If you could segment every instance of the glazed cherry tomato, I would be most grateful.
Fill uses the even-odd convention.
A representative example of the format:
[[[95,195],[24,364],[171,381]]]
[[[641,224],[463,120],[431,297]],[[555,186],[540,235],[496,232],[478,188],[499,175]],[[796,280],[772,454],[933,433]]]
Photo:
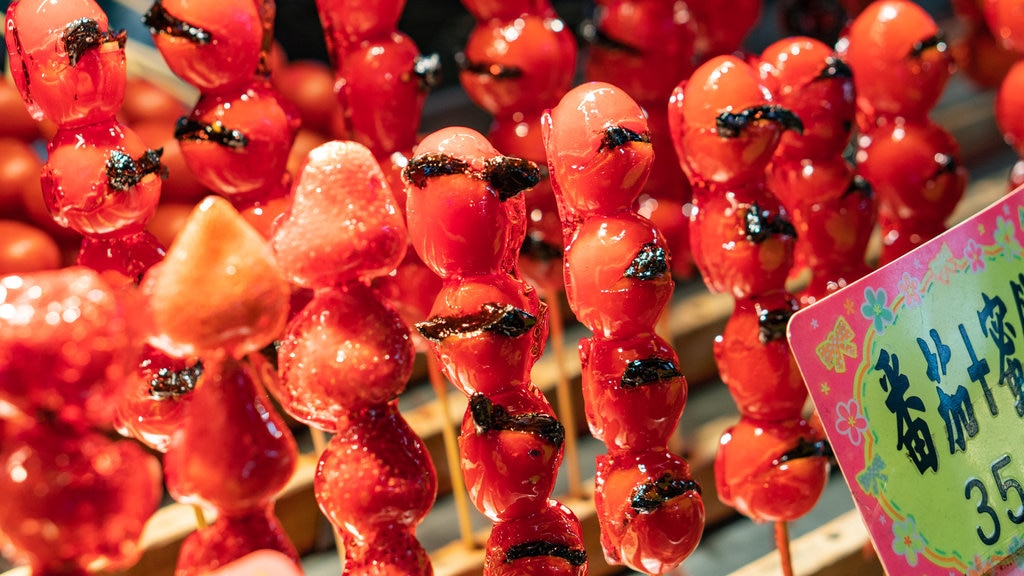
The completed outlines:
[[[788,521],[801,517],[815,505],[823,491],[829,468],[828,459],[822,455],[806,455],[820,438],[803,420],[793,419],[776,422],[741,418],[740,422],[723,435],[715,463],[715,474],[718,493],[721,500],[758,522]]]
[[[317,0],[316,4],[326,33],[328,43],[333,57],[338,58],[354,44],[358,45],[360,41],[368,39],[378,39],[386,36],[396,29],[406,0]]]
[[[985,18],[994,37],[1005,47],[1019,53],[1024,52],[1024,16],[1018,3],[1010,0],[982,0]]]
[[[62,128],[48,145],[49,156],[42,172],[43,191],[49,211],[58,224],[72,228],[83,235],[97,238],[141,231],[159,201],[163,170],[159,152],[148,148],[132,130],[111,120],[81,128]]]
[[[661,574],[672,570],[693,552],[699,541],[704,523],[704,509],[699,487],[691,478],[688,465],[681,459],[665,451],[642,451],[597,456],[595,504],[601,524],[601,542],[607,559],[647,573]]]
[[[43,230],[22,222],[9,220],[0,220],[0,276],[30,272],[55,269],[60,267],[62,260],[60,249],[57,243]]]
[[[179,551],[175,571],[179,576],[199,576],[212,573],[227,564],[258,551],[275,551],[291,561],[295,566],[299,567],[299,555],[272,511],[272,506],[268,506],[244,515],[221,515],[213,525],[201,530],[194,531],[185,538]]]
[[[759,0],[742,0],[738,2],[723,3],[716,0],[697,0],[686,3],[698,25],[697,55],[706,60],[719,55],[729,54],[738,51],[749,33],[761,17],[763,1]]]
[[[37,121],[47,118],[63,127],[82,126],[112,118],[122,104],[126,87],[125,33],[110,30],[106,14],[94,0],[72,0],[66,2],[37,4],[17,2],[9,6],[6,39],[13,79],[32,117]]]
[[[666,341],[655,335],[638,336],[626,339],[608,340],[593,338],[581,340],[580,345],[585,410],[591,433],[611,448],[622,450],[646,450],[664,447],[675,430],[685,405],[687,394],[686,380],[682,374],[676,354]]]
[[[482,135],[468,128],[445,128],[426,137],[416,148],[416,155],[405,170],[404,179],[408,182],[406,208],[411,243],[424,262],[443,278],[494,274],[514,264],[525,233],[525,205],[520,193],[539,181],[539,170],[533,163],[500,155]]]
[[[544,118],[545,142],[550,170],[558,173],[558,193],[562,207],[576,213],[569,221],[591,212],[609,213],[630,209],[646,181],[654,157],[645,113],[625,92],[609,84],[593,82],[573,88]],[[563,222],[568,218],[562,213]]]
[[[570,576],[583,576],[586,572],[587,556],[578,520],[570,509],[550,499],[544,508],[534,514],[518,517],[495,525],[488,538],[483,571],[494,576],[516,576],[522,574],[564,574]]]
[[[1008,144],[1013,147],[1019,156],[1024,155],[1024,112],[1018,105],[1022,101],[1021,90],[1024,86],[1024,63],[1017,63],[1008,71],[997,92],[995,106],[995,115],[999,128]]]
[[[866,118],[862,123],[862,130],[878,116],[901,116],[910,121],[926,122],[928,113],[938,100],[952,71],[952,55],[935,22],[923,8],[908,0],[885,0],[871,3],[850,25],[844,58],[853,72],[859,110]]]
[[[221,2],[193,2],[189,0],[156,0],[144,18],[144,23],[150,28],[154,43],[173,72],[187,82],[205,92],[238,89],[251,81],[259,63],[264,30],[258,3],[250,0],[228,0]]]
[[[1021,59],[1020,53],[1005,47],[996,40],[982,20],[974,24],[969,24],[970,28],[966,34],[955,41],[952,46],[952,53],[957,70],[961,71],[976,84],[984,89],[993,89],[999,87],[1011,68]]]
[[[473,395],[463,421],[460,443],[461,463],[468,493],[477,508],[495,523],[538,512],[545,507],[554,487],[557,471],[562,459],[562,446],[565,432],[542,394],[536,388],[514,387],[490,397],[480,394]]]
[[[203,94],[189,117],[179,120],[175,133],[188,166],[202,184],[214,192],[231,197],[236,202],[278,195],[281,187],[286,185],[283,179],[289,151],[300,121],[296,111],[278,95],[266,81],[256,81],[235,90]]]
[[[158,239],[145,229],[134,233],[104,238],[84,238],[76,263],[93,269],[101,273],[112,272],[123,278],[124,282],[139,282],[146,271],[165,257],[165,251]]]
[[[173,359],[147,345],[143,351],[132,379],[132,389],[119,402],[114,423],[115,427],[122,436],[134,438],[149,447],[160,452],[165,452],[169,449],[173,435],[189,416],[191,396],[201,377],[203,368],[198,359]]]

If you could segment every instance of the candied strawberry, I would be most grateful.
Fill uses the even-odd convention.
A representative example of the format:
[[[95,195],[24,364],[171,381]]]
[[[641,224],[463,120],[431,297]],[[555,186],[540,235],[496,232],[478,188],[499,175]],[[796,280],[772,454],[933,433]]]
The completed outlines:
[[[276,222],[271,244],[278,261],[294,282],[306,287],[327,287],[363,278],[372,278],[388,273],[396,267],[404,256],[407,245],[406,229],[388,184],[378,164],[368,149],[358,143],[334,141],[325,144],[311,151],[293,189],[291,203],[283,218]]]
[[[152,267],[143,278],[141,289],[150,299],[153,320],[157,331],[151,338],[157,347],[178,356],[195,355],[224,349],[229,355],[240,357],[264,347],[282,333],[289,310],[290,288],[262,237],[224,199],[210,196],[198,205],[168,251],[164,261]]]

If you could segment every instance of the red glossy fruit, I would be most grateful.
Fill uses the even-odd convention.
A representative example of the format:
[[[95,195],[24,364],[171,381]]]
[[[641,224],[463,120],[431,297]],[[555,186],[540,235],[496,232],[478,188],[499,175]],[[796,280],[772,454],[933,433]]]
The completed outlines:
[[[541,307],[534,291],[521,281],[506,275],[497,275],[475,280],[446,284],[438,295],[428,321],[417,326],[421,335],[433,341],[433,349],[445,374],[454,385],[465,394],[483,393],[489,396],[508,389],[525,385],[529,380],[530,367],[543,350],[547,334],[546,309]]]
[[[203,369],[198,359],[174,359],[148,346],[143,352],[131,383],[132,389],[119,400],[114,425],[121,435],[133,438],[160,452],[166,452],[170,446],[172,436],[184,423],[189,414],[192,392],[197,385]]]
[[[338,422],[338,433],[330,441],[318,464],[314,487],[320,507],[331,522],[338,527],[347,540],[358,540],[363,537],[372,538],[376,530],[395,524],[412,528],[423,519],[433,504],[436,494],[436,475],[424,445],[400,415],[394,402],[369,409],[354,410]],[[372,547],[383,547],[385,542],[378,542]]]
[[[196,2],[192,0],[157,0],[143,20],[150,28],[154,43],[173,72],[187,82],[206,92],[238,89],[251,81],[258,68],[264,30],[258,3],[251,0],[228,0],[221,2]]]
[[[723,435],[715,463],[715,475],[719,498],[725,503],[758,522],[789,521],[805,515],[819,500],[828,477],[829,464],[827,458],[820,456],[795,457],[786,454],[800,445],[818,441],[819,437],[803,420],[795,419],[772,422],[744,418]]]
[[[781,40],[767,47],[762,53],[758,70],[778,104],[790,110],[799,117],[803,126],[802,132],[788,131],[783,134],[776,156],[791,159],[813,156],[821,158],[841,155],[848,142],[856,111],[853,79],[849,70],[832,49],[820,41],[805,37]]]
[[[464,53],[465,60],[459,77],[462,85],[471,99],[491,114],[507,117],[514,112],[539,110],[559,99],[571,86],[577,51],[571,30],[559,19],[539,14],[526,14],[507,20],[479,20],[467,41]]]
[[[587,572],[586,560],[587,556],[578,520],[569,508],[550,499],[544,508],[534,514],[515,518],[496,524],[488,537],[484,563],[484,572],[493,576],[514,576],[529,574],[584,576]]]
[[[147,225],[147,230],[156,237],[161,246],[169,246],[183,228],[194,208],[193,204],[170,202],[162,202],[157,209]]]
[[[466,0],[463,4],[476,20],[483,21],[498,19],[505,21],[510,21],[525,13],[538,11],[538,4],[550,10],[550,5],[546,2],[538,2],[534,0]]]
[[[47,233],[36,227],[22,222],[10,220],[0,220],[0,276],[11,274],[19,274],[60,268],[61,262],[61,255],[59,246]]]
[[[278,95],[266,81],[256,81],[238,88],[203,94],[188,118],[178,122],[175,134],[189,168],[204,186],[217,193],[232,197],[233,201],[257,200],[278,195],[282,186],[286,186],[285,171],[289,150],[300,122],[297,112]]]
[[[277,413],[256,380],[256,372],[250,365],[231,359],[218,360],[207,357],[204,361],[204,376],[192,395],[189,412],[202,416],[188,418],[172,437],[170,447],[164,458],[166,483],[169,491],[177,501],[212,506],[226,516],[241,516],[264,510],[292,476],[298,457],[295,441],[283,420]],[[210,441],[230,434],[235,441],[228,443]]]
[[[144,78],[134,77],[127,80],[125,99],[117,117],[123,122],[130,125],[134,128],[136,124],[143,122],[158,122],[169,126],[180,117],[188,113],[188,107],[172,93]]]
[[[16,559],[28,562],[34,574],[84,574],[92,562],[103,561],[113,569],[130,567],[142,553],[138,543],[143,527],[158,506],[162,495],[159,462],[133,442],[113,442],[101,434],[60,423],[30,425],[9,435],[0,449],[0,490],[6,502],[0,508],[0,531],[13,547]]]
[[[607,82],[618,87],[640,102],[657,102],[660,107],[681,78],[688,78],[696,65],[696,43],[699,33],[699,23],[690,12],[692,2],[684,4],[651,0],[601,0],[594,21],[601,39],[591,47],[585,73],[589,80]],[[734,20],[730,26],[738,24]]]
[[[333,431],[345,414],[389,402],[403,390],[411,374],[415,353],[408,328],[395,311],[380,301],[372,290],[356,281],[340,289],[321,290],[291,321],[278,352],[282,380],[277,397],[288,412],[300,420],[323,430]]]
[[[378,159],[382,160],[395,152],[412,150],[416,143],[417,129],[427,92],[416,70],[419,51],[412,39],[403,33],[395,32],[388,35],[373,39],[353,47],[347,51],[340,65],[341,75],[335,87],[342,107],[346,112],[346,119],[353,138],[368,147]],[[388,106],[381,106],[381,102],[387,102]]]
[[[688,465],[676,456],[663,451],[630,452],[597,456],[597,468],[595,502],[601,524],[601,543],[607,560],[645,573],[662,574],[675,568],[694,551],[699,541],[704,527],[704,507],[699,487],[691,478]]]
[[[699,34],[697,42],[697,54],[704,59],[709,59],[714,56],[733,53],[739,50],[746,37],[761,17],[763,0],[742,0],[737,2],[725,3],[715,0],[695,0],[687,4],[698,25]]]
[[[958,71],[961,71],[978,86],[983,89],[995,89],[999,87],[1009,71],[1021,58],[1021,53],[1005,47],[996,40],[991,32],[983,22],[968,24],[969,28],[965,35],[953,42],[952,53]]]
[[[650,221],[632,213],[623,213],[617,216],[585,219],[565,253],[565,278],[566,292],[576,317],[601,338],[624,338],[651,334],[658,319],[672,295],[674,284],[670,273],[664,239]]]
[[[463,420],[460,444],[462,470],[470,497],[476,507],[495,523],[539,512],[545,507],[554,487],[557,471],[562,459],[562,446],[565,432],[543,395],[536,388],[516,387],[489,397],[475,395],[470,398],[470,406]]]
[[[0,139],[0,214],[5,218],[10,218],[23,214],[24,208],[22,199],[29,189],[33,191],[38,189],[42,163],[30,144],[17,139],[4,137]]]
[[[282,554],[296,565],[300,565],[297,551],[286,535],[283,528],[273,514],[272,504],[244,515],[223,515],[210,527],[193,532],[186,537],[179,552],[175,572],[175,576],[203,576],[238,559],[260,550],[272,550]]]
[[[161,204],[175,202],[195,204],[210,193],[189,168],[182,152],[181,145],[174,136],[174,126],[178,116],[171,120],[148,120],[133,124],[132,128],[148,148],[161,151],[160,162],[166,169],[166,175],[161,182]]]
[[[727,384],[741,414],[758,419],[778,421],[800,414],[807,396],[806,387],[783,335],[769,332],[772,326],[759,322],[762,316],[778,311],[786,318],[798,308],[795,302],[777,291],[768,297],[759,298],[756,303],[743,299],[737,300],[735,312],[730,316],[722,335],[715,343],[715,356],[722,378]]]
[[[274,71],[273,80],[274,86],[285,100],[292,104],[298,111],[302,120],[301,124],[304,128],[311,129],[323,135],[340,137],[348,132],[345,126],[344,113],[335,97],[334,86],[335,82],[333,73],[327,64],[318,60],[300,60],[287,63],[284,67]]]
[[[520,192],[536,183],[539,173],[536,166],[523,160],[501,156],[481,134],[468,128],[445,128],[426,137],[419,145],[405,172],[408,196],[406,204],[407,223],[412,244],[424,262],[443,278],[482,276],[509,270],[514,266],[525,232],[525,205]]]
[[[985,18],[994,37],[1005,47],[1019,53],[1024,52],[1024,13],[1019,2],[1011,0],[982,0]]]
[[[907,0],[884,0],[871,3],[850,25],[846,50],[843,56],[853,71],[859,110],[866,119],[861,123],[862,129],[873,123],[875,118],[887,116],[901,116],[908,120],[923,122],[938,100],[952,71],[952,55],[946,43],[939,38],[939,29],[929,14],[917,4]]]
[[[89,267],[99,272],[113,272],[123,277],[127,281],[138,283],[149,268],[164,259],[165,251],[156,236],[145,230],[128,235],[97,239],[87,238],[83,240],[76,264]]]
[[[154,345],[176,356],[223,354],[240,357],[260,349],[281,335],[288,316],[290,288],[264,239],[222,198],[209,197],[196,207],[177,239],[169,248],[165,259],[147,272],[140,287],[150,300],[151,317],[157,332],[150,337]]]
[[[1013,147],[1019,156],[1024,155],[1024,108],[1020,105],[1024,103],[1024,62],[1019,62],[1009,70],[1000,86],[996,96],[995,107],[995,115],[999,128],[1008,144]]]
[[[403,259],[392,273],[374,279],[372,285],[383,301],[387,302],[400,316],[407,325],[412,326],[427,319],[434,302],[442,287],[441,279],[421,261],[413,249],[409,246]],[[418,333],[413,332],[414,342],[419,338]],[[420,349],[421,338],[416,348]]]
[[[141,231],[159,201],[163,170],[159,152],[147,148],[134,132],[112,120],[80,128],[61,128],[48,145],[49,156],[41,175],[43,191],[49,211],[58,224],[72,228],[88,238],[128,234]]]
[[[276,224],[271,246],[282,267],[295,283],[307,287],[327,287],[386,274],[395,268],[403,257],[407,246],[407,236],[404,223],[383,173],[369,150],[358,143],[336,141],[322,145],[311,152],[297,180],[288,210]]]
[[[861,138],[861,149],[857,155],[860,172],[874,187],[879,202],[878,217],[882,232],[883,249],[880,259],[881,264],[889,262],[946,230],[945,222],[963,195],[966,187],[966,171],[960,161],[959,145],[951,135],[938,125],[930,122],[920,124],[908,122],[889,124]]]
[[[630,210],[648,176],[654,158],[645,113],[625,92],[609,84],[592,82],[573,88],[544,118],[545,144],[548,154],[548,164],[556,183],[555,192],[561,205],[563,225],[576,226],[577,219],[588,213],[610,214],[622,210]]]
[[[8,7],[6,40],[13,79],[32,117],[37,121],[47,118],[64,127],[82,126],[113,118],[124,100],[126,81],[123,31],[119,32],[110,30],[106,14],[94,0],[72,0],[39,4],[28,2],[14,2]]]
[[[780,107],[759,76],[754,67],[735,57],[721,56],[708,61],[697,69],[689,79],[677,87],[669,104],[669,121],[680,162],[692,185],[748,182],[760,179],[785,130],[799,128],[799,120],[792,112]],[[694,245],[694,253],[700,250]]]
[[[399,524],[393,524],[378,527],[371,532],[363,532],[360,539],[348,538],[345,545],[345,571],[354,574],[377,574],[391,576],[430,576],[434,573],[429,556],[417,539],[413,529]]]
[[[124,309],[112,291],[94,271],[80,267],[4,277],[0,282],[0,360],[2,382],[0,398],[27,414],[45,413],[68,423],[102,426],[111,421],[117,401],[124,394],[134,358],[131,333]]]
[[[687,394],[686,380],[680,371],[679,362],[674,350],[661,337],[650,335],[620,340],[582,339],[580,343],[584,400],[587,418],[592,435],[615,451],[664,449],[675,430],[685,405]]]
[[[384,38],[396,28],[405,4],[405,0],[317,0],[316,4],[333,57],[338,58],[354,45],[358,45],[362,40]]]

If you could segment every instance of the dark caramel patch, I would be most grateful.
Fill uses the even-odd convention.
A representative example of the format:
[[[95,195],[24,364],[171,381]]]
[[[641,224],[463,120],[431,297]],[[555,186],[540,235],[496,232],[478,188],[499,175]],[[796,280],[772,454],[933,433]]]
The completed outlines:
[[[70,66],[74,67],[88,50],[96,48],[105,43],[115,41],[123,48],[127,39],[126,31],[122,30],[116,32],[106,31],[101,31],[98,22],[89,18],[81,18],[71,22],[66,26],[62,37],[64,49],[68,56]]]
[[[160,159],[164,150],[162,148],[155,150],[149,149],[137,159],[133,159],[130,155],[118,150],[112,151],[106,163],[106,172],[109,188],[121,192],[127,191],[136,185],[146,176],[150,174],[156,174],[163,178],[167,178],[167,168],[161,164]]]
[[[469,409],[475,424],[478,434],[494,431],[506,431],[526,433],[539,437],[557,448],[561,446],[564,440],[565,434],[564,428],[560,422],[550,415],[539,413],[531,413],[512,415],[502,406],[494,403],[480,392],[471,396],[469,402]]]
[[[167,368],[160,368],[150,381],[149,388],[150,396],[156,400],[166,400],[182,396],[193,391],[203,371],[202,361],[198,361],[193,365],[178,371],[173,371]]]
[[[535,316],[510,304],[501,305],[494,303],[486,303],[481,306],[479,313],[456,317],[436,317],[415,325],[418,332],[425,338],[434,342],[439,342],[450,336],[462,336],[482,332],[494,332],[507,337],[516,338],[526,333],[534,327],[537,320]]]
[[[873,188],[865,178],[859,175],[854,175],[848,187],[843,193],[843,197],[855,194],[860,195],[866,198],[871,198],[874,194]]]
[[[785,218],[761,209],[757,203],[751,204],[744,217],[744,230],[746,238],[755,244],[759,244],[774,236],[787,236],[795,239],[797,236],[795,227]]]
[[[505,562],[510,563],[516,560],[524,558],[545,556],[559,558],[564,560],[573,566],[582,566],[588,561],[585,549],[574,548],[561,544],[545,541],[531,541],[513,545],[505,551]]]
[[[927,50],[935,49],[939,52],[944,52],[949,48],[941,31],[937,31],[935,35],[918,41],[914,43],[908,56],[914,59],[920,59]]]
[[[418,155],[411,159],[403,172],[406,179],[419,188],[424,188],[429,178],[440,176],[458,174],[468,174],[470,170],[468,163],[451,155],[439,153],[429,153]]]
[[[628,278],[631,278],[643,281],[652,280],[662,277],[668,270],[667,254],[664,248],[653,242],[650,242],[643,245],[626,270],[623,275]]]
[[[608,149],[614,149],[631,142],[645,143],[649,145],[651,141],[649,132],[638,133],[627,128],[619,126],[610,126],[605,129],[601,143],[598,149],[599,152]]]
[[[637,48],[611,37],[591,21],[585,21],[581,27],[581,34],[586,42],[593,46],[602,48],[610,51],[614,51],[633,56],[642,56],[643,52]]]
[[[785,338],[787,325],[790,318],[794,312],[792,309],[775,309],[771,310],[763,310],[759,313],[758,324],[758,332],[759,340],[763,345],[773,341]]]
[[[689,492],[695,492],[700,494],[701,490],[699,485],[693,479],[676,479],[669,473],[665,473],[656,480],[639,485],[633,491],[630,502],[632,508],[637,512],[643,514],[655,512],[663,505],[670,500]]]
[[[460,70],[466,72],[478,75],[484,75],[489,76],[495,79],[508,79],[521,77],[523,73],[519,67],[494,63],[478,62],[474,62],[467,57],[464,52],[458,52],[455,56],[456,62]]]
[[[772,461],[772,466],[777,466],[790,461],[798,459],[814,457],[833,458],[833,452],[830,443],[825,439],[814,441],[810,441],[803,438],[799,438],[797,445]]]
[[[498,195],[500,199],[504,201],[515,196],[520,193],[533,187],[540,182],[540,170],[534,162],[518,158],[506,156],[499,156],[486,160],[482,177]]]
[[[822,80],[834,78],[852,79],[853,75],[852,71],[848,65],[844,61],[837,57],[833,56],[826,57],[825,66],[815,80]]]
[[[174,135],[178,141],[208,141],[233,150],[240,150],[248,146],[248,139],[242,131],[226,127],[221,121],[217,120],[209,124],[204,124],[186,117],[179,119],[176,125]]]
[[[728,112],[723,112],[716,117],[716,128],[719,136],[726,139],[739,137],[745,127],[755,122],[762,121],[778,122],[784,129],[791,129],[801,134],[803,133],[803,124],[797,115],[788,109],[775,105],[761,105],[748,108],[738,113]]]
[[[143,22],[150,30],[151,34],[161,34],[173,37],[186,39],[195,44],[204,45],[212,41],[211,33],[201,28],[194,26],[174,16],[167,11],[160,0],[156,0],[153,5],[143,16]]]
[[[619,383],[622,388],[628,389],[668,380],[682,376],[682,374],[673,360],[652,357],[644,359],[638,359],[628,362]]]

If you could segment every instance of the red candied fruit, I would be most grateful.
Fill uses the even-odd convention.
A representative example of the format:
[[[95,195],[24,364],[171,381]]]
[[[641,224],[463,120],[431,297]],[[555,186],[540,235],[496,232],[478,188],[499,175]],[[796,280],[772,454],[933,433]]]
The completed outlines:
[[[300,420],[318,428],[333,432],[340,418],[350,411],[356,411],[393,400],[403,390],[412,372],[414,350],[408,327],[393,309],[380,302],[372,290],[358,283],[352,283],[343,288],[319,291],[314,297],[290,323],[278,352],[281,377],[277,398],[289,413]]]
[[[122,304],[111,289],[94,271],[79,266],[59,270],[8,276],[0,279],[0,376],[0,398],[28,414],[49,413],[66,422],[83,423],[104,426],[111,421],[117,401],[124,393],[134,359],[131,328]]]
[[[372,278],[388,273],[398,265],[405,253],[407,242],[406,229],[389,186],[378,164],[368,149],[358,143],[334,141],[324,144],[311,151],[299,175],[291,197],[291,204],[284,216],[275,223],[271,246],[281,266],[294,282],[306,287],[327,287],[363,278]]]
[[[283,528],[273,513],[273,506],[269,504],[244,515],[223,515],[210,527],[192,532],[185,538],[180,549],[175,570],[175,576],[204,576],[214,570],[259,550],[272,550],[280,553],[297,565],[299,561],[298,553],[286,535]]]
[[[6,40],[13,79],[32,117],[37,121],[47,119],[67,128],[95,123],[113,118],[123,103],[127,82],[124,37],[110,30],[107,15],[94,0],[68,0],[59,2],[13,2],[8,6]]]
[[[518,576],[524,574],[583,576],[587,575],[586,553],[579,521],[569,508],[553,500],[548,500],[546,506],[536,513],[518,517],[496,524],[488,537],[483,570],[493,576]]]

